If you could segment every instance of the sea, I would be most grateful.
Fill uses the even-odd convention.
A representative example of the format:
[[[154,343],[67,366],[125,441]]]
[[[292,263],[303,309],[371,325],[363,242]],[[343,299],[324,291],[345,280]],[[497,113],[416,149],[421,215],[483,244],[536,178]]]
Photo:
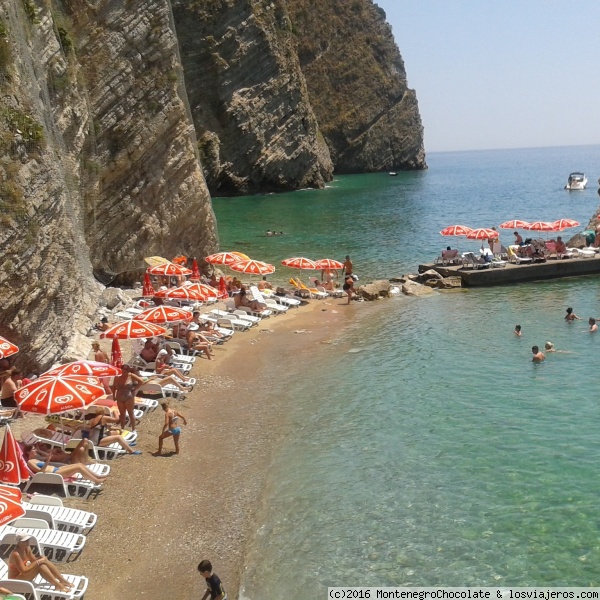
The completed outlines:
[[[600,586],[600,336],[588,333],[587,318],[600,316],[600,277],[586,277],[439,293],[422,298],[405,297],[349,306],[352,316],[331,345],[293,362],[294,340],[290,339],[289,373],[273,389],[288,406],[285,433],[274,449],[253,533],[248,543],[241,594],[245,600],[300,600],[325,597],[327,586]],[[600,146],[437,153],[427,154],[428,171],[336,177],[324,190],[214,200],[222,249],[239,251],[276,265],[275,283],[298,273],[280,266],[280,260],[294,256],[343,259],[349,254],[361,282],[415,272],[419,263],[432,261],[446,245],[476,252],[482,242],[442,237],[438,231],[453,224],[490,228],[510,219],[537,220],[576,219],[582,226],[564,232],[563,237],[584,230],[599,204]],[[584,171],[590,180],[586,190],[569,192],[563,188],[571,171]],[[542,364],[531,363],[531,347],[551,340],[557,349]],[[569,305],[582,320],[568,325],[563,318]],[[502,243],[512,242],[513,231],[500,230]],[[513,335],[516,323],[522,325],[523,337]],[[285,233],[267,238],[268,229]]]

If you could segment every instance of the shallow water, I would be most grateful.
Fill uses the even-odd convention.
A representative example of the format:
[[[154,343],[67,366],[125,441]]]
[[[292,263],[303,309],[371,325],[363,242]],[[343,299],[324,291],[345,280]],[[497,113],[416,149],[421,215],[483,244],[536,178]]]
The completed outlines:
[[[250,542],[243,595],[251,599],[324,597],[327,585],[599,585],[598,492],[600,409],[596,391],[599,336],[586,333],[588,316],[600,316],[598,277],[437,294],[421,299],[405,298],[347,307],[356,317],[337,341],[293,367],[285,385],[290,409],[287,434],[274,454],[254,539]],[[598,202],[595,186],[579,194],[561,189],[570,170],[581,169],[595,182],[594,165],[600,170],[600,147],[430,155],[430,171],[391,178],[379,175],[340,178],[330,190],[215,202],[224,248],[247,249],[252,256],[273,261],[299,254],[315,257],[353,255],[358,274],[367,278],[414,270],[417,263],[435,255],[446,242],[436,232],[448,224],[492,226],[510,218],[538,219],[576,218],[586,225]],[[541,365],[531,364],[531,346],[549,340],[562,352],[551,353]],[[290,233],[278,239],[259,237],[270,226]],[[585,320],[567,324],[563,320],[568,305]],[[524,327],[522,339],[512,334],[516,322]],[[477,243],[461,242],[460,249],[477,248]],[[282,360],[293,361],[293,344]]]

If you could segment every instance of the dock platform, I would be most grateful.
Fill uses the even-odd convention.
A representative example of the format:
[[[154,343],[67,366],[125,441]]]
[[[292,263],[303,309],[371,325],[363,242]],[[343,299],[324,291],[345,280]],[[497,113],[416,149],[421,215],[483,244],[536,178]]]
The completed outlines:
[[[503,267],[493,267],[479,268],[465,267],[461,265],[421,264],[418,268],[419,274],[431,269],[440,273],[443,277],[460,276],[464,287],[506,285],[527,282],[591,275],[600,275],[600,254],[594,257],[586,258],[548,259],[545,263],[523,264],[516,264],[508,263]]]

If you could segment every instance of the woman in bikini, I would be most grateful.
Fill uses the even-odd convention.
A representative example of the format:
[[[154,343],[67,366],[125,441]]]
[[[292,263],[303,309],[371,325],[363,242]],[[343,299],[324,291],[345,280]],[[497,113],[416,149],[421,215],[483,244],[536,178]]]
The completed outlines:
[[[8,578],[17,580],[32,581],[39,575],[61,592],[69,592],[74,586],[66,580],[58,570],[55,565],[44,556],[40,558],[36,557],[31,549],[28,541],[33,537],[24,533],[17,536],[17,543],[16,548],[11,554],[8,563]]]
[[[128,414],[131,430],[135,432],[135,419],[134,412],[135,396],[140,387],[147,382],[142,378],[136,374],[135,369],[129,365],[126,364],[122,366],[122,374],[114,377],[112,389],[113,396],[118,405],[120,417],[120,428],[125,430],[126,416]]]
[[[188,423],[183,415],[170,407],[169,403],[165,401],[161,403],[161,407],[165,413],[165,419],[162,432],[159,438],[159,442],[158,451],[154,454],[159,456],[162,452],[163,440],[172,436],[175,444],[175,453],[179,455],[179,440],[181,432],[181,429],[178,423],[180,417],[185,425]]]
[[[22,377],[22,373],[16,368],[14,367],[9,370],[4,372],[0,376],[2,383],[0,394],[0,403],[3,407],[12,408],[17,408],[17,403],[14,397],[15,392],[21,387]]]
[[[106,477],[100,477],[96,475],[83,464],[73,464],[57,466],[53,466],[49,464],[53,457],[53,452],[50,451],[45,461],[34,458],[30,458],[27,462],[30,469],[34,473],[56,473],[64,477],[71,477],[78,474],[98,485],[105,483]]]

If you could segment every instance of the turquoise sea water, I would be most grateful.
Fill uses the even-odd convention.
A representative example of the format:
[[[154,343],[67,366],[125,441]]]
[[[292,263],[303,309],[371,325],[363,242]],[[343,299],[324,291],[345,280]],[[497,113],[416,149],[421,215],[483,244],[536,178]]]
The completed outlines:
[[[327,585],[600,585],[599,497],[600,487],[600,401],[597,394],[599,337],[586,333],[588,316],[600,316],[600,279],[593,277],[432,295],[418,300],[405,298],[350,307],[356,317],[335,343],[291,368],[286,387],[290,411],[285,438],[275,450],[254,539],[250,542],[243,584],[244,598],[272,600],[324,597]],[[449,241],[436,233],[446,225],[492,226],[511,218],[552,220],[566,216],[586,224],[599,203],[595,182],[600,173],[600,147],[588,147],[438,154],[428,155],[429,171],[422,173],[338,177],[329,189],[274,196],[214,200],[222,245],[274,263],[293,255],[340,258],[349,253],[362,280],[414,271],[418,262],[435,257]],[[562,189],[570,171],[585,170],[591,182],[588,191],[570,193]],[[532,365],[530,347],[549,340],[564,352],[551,353],[544,364]],[[563,319],[567,305],[585,320],[568,325]],[[261,237],[268,227],[287,232],[280,238]],[[461,241],[459,249],[477,249],[478,243]],[[516,322],[523,326],[523,338],[512,335]],[[284,279],[293,273],[280,268],[275,276]]]

